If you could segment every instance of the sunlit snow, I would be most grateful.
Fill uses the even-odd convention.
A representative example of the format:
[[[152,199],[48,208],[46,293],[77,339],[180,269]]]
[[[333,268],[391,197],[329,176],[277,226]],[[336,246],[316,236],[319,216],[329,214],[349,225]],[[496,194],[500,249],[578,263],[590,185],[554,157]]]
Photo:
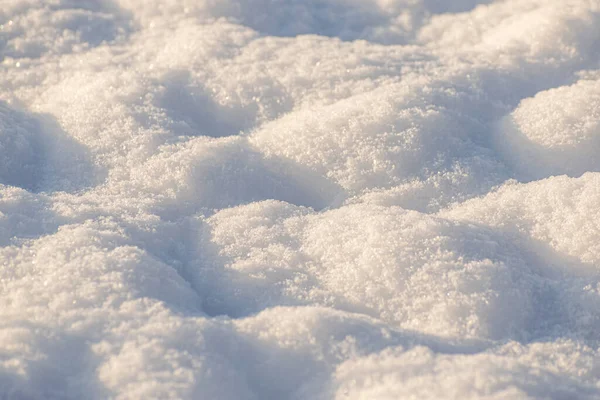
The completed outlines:
[[[0,0],[0,399],[213,399],[217,400],[580,399],[600,399],[600,1],[587,0]]]

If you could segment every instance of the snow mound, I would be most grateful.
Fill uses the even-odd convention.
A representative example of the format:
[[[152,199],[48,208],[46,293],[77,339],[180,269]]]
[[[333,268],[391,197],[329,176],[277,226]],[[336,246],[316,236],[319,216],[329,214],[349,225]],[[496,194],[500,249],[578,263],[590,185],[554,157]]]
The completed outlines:
[[[524,99],[516,109],[499,124],[497,140],[505,156],[524,179],[537,179],[553,175],[566,174],[572,176],[578,176],[588,171],[600,171],[600,162],[597,156],[600,149],[600,80],[582,80],[571,86],[565,86],[538,93],[535,97]]]
[[[600,6],[596,0],[164,0],[2,0],[0,8],[0,399],[328,399],[467,398],[594,399],[600,397],[600,57]]]
[[[473,337],[481,339],[521,336],[534,318],[535,293],[538,289],[537,277],[525,268],[526,264],[516,247],[489,231],[429,217],[399,208],[384,208],[362,205],[349,206],[319,215],[307,215],[304,209],[291,209],[284,203],[260,204],[221,212],[208,219],[209,226],[213,226],[211,245],[222,249],[215,258],[222,266],[215,272],[223,276],[223,283],[210,295],[221,313],[244,315],[277,304],[317,304],[369,315],[388,322],[395,327],[451,337]],[[227,288],[228,282],[254,282],[237,285],[235,292]],[[239,287],[251,288],[250,292],[242,291]]]

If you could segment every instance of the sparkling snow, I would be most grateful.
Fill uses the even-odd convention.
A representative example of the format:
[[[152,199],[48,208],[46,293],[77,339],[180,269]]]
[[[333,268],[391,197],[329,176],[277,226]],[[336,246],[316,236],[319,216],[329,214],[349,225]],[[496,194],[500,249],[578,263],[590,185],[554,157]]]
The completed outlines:
[[[600,399],[600,1],[591,0],[0,0],[0,399],[340,399]]]

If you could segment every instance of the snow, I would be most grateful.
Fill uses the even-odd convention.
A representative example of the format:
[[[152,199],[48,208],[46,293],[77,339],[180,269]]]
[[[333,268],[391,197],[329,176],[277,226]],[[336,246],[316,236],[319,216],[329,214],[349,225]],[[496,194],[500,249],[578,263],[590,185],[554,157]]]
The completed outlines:
[[[600,399],[600,4],[595,0],[218,0],[0,0],[0,397],[10,399],[143,399],[147,398],[268,399]]]

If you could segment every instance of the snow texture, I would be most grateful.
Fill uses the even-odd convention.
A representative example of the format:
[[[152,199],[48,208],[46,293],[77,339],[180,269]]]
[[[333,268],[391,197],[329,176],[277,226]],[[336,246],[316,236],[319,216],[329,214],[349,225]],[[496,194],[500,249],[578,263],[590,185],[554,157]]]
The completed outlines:
[[[600,399],[600,1],[591,0],[0,0],[0,399],[176,399],[263,400],[508,399]]]

